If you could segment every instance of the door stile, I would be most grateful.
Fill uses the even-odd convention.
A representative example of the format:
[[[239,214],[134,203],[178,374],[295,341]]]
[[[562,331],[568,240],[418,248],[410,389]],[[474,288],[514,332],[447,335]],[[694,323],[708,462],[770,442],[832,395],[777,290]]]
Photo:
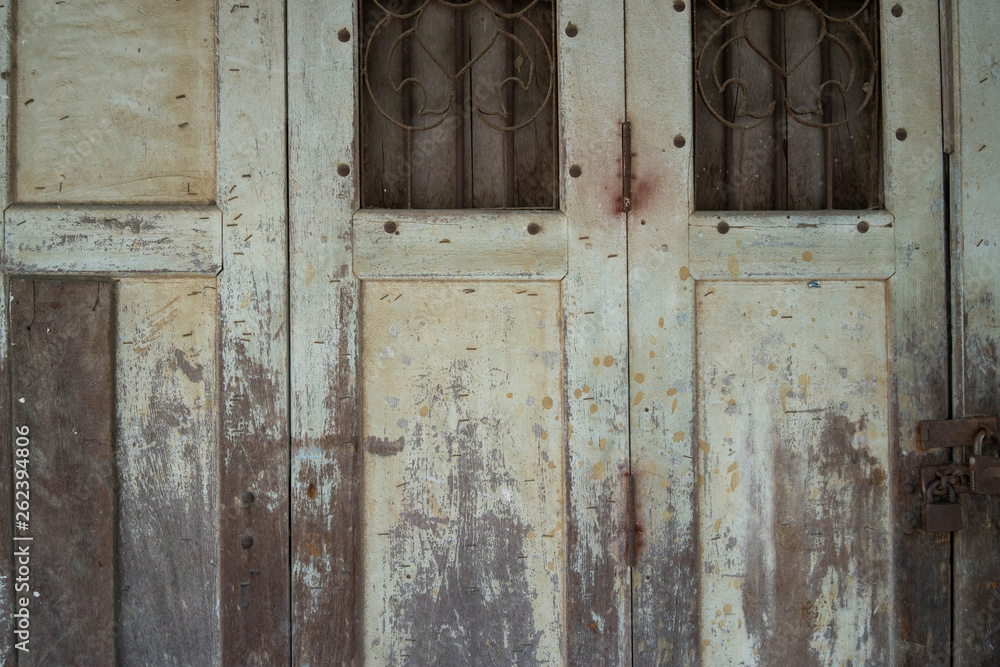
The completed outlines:
[[[632,128],[633,209],[628,222],[629,270],[628,274],[631,419],[631,466],[636,482],[637,522],[641,529],[637,565],[632,574],[633,614],[633,659],[635,665],[690,664],[699,663],[698,524],[696,511],[695,352],[695,281],[688,267],[688,216],[692,200],[691,165],[693,144],[691,14],[682,4],[642,0],[626,2],[626,46],[627,107]]]
[[[316,0],[292,0],[288,14],[289,171],[292,452],[291,468],[292,656],[293,664],[361,664],[361,460],[360,455],[358,373],[359,280],[352,274],[352,216],[359,206],[358,187],[360,168],[356,145],[358,58],[357,6],[354,2],[329,3]]]
[[[287,664],[289,659],[288,468],[288,374],[285,88],[285,28],[284,1],[265,4],[218,5],[217,83],[218,87],[217,203],[223,214],[223,271],[218,275],[221,402],[219,464],[220,559],[222,664]]]
[[[941,138],[939,21],[937,3],[906,3],[900,12],[884,1],[879,9],[882,22],[883,139],[885,207],[895,217],[896,273],[889,279],[890,401],[890,461],[895,462],[890,476],[893,556],[893,617],[890,627],[890,657],[893,665],[947,660],[951,637],[950,539],[920,530],[922,500],[918,471],[922,465],[947,463],[943,451],[921,452],[917,440],[917,422],[948,417],[948,353],[946,252]]]

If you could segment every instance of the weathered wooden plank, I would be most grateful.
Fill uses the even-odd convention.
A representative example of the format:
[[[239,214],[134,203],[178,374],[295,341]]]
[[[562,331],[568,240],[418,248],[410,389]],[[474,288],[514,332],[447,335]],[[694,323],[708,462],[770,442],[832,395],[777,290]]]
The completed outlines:
[[[699,535],[701,552],[701,635],[704,660],[713,664],[888,664],[890,617],[883,612],[892,600],[889,478],[889,373],[886,342],[886,292],[884,282],[837,282],[812,290],[804,283],[698,283],[698,389]]]
[[[883,211],[866,211],[855,213],[738,214],[692,214],[690,221],[690,272],[696,279],[827,278],[848,279],[889,278],[895,270],[894,220],[891,214]]]
[[[0,242],[0,433],[5,437],[12,434],[8,353],[9,349],[8,329],[9,315],[9,285],[7,275],[2,266],[3,244]],[[14,588],[12,550],[0,549],[0,664],[7,666],[15,661],[13,628]],[[11,87],[9,74],[6,78],[0,77],[0,210],[6,209],[11,201],[10,148]],[[12,21],[11,16],[12,10],[11,3],[4,3],[0,8],[0,36],[7,38],[0,40],[0,72],[10,72],[13,44],[11,35]],[[13,545],[13,514],[5,511],[0,513],[0,544]],[[0,503],[9,508],[13,500],[13,476],[0,474]],[[0,470],[12,470],[13,451],[11,447],[0,447]]]
[[[220,601],[223,664],[282,665],[290,660],[288,425],[287,263],[284,2],[233,4],[218,15],[218,189],[216,199],[223,212],[223,271],[219,274],[221,375],[219,379],[221,409],[219,467],[220,503]]]
[[[620,153],[624,103],[624,6],[620,1],[586,5],[564,0],[557,3],[559,41],[560,123],[562,130],[562,206],[569,222],[569,271],[563,283],[567,449],[566,521],[568,526],[567,631],[567,660],[572,664],[629,664],[631,660],[631,620],[625,549],[625,474],[628,470],[628,367],[627,314],[626,217],[623,212]]]
[[[957,245],[952,264],[956,295],[955,380],[954,412],[955,416],[1000,415],[1000,392],[997,385],[1000,368],[997,351],[1000,340],[1000,272],[997,267],[997,249],[1000,245],[997,221],[997,175],[1000,170],[999,130],[994,111],[1000,104],[1000,48],[995,37],[1000,27],[1000,8],[995,3],[979,1],[952,3],[952,42],[955,48],[956,136],[952,182],[952,219]],[[1000,659],[1000,629],[995,621],[1000,615],[1000,530],[1000,498],[972,495],[963,500],[965,527],[954,536],[954,665],[996,664]],[[999,455],[994,448],[984,453]]]
[[[297,0],[288,6],[289,62],[290,217],[291,419],[291,456],[292,664],[361,664],[360,513],[360,467],[358,423],[357,352],[359,281],[351,275],[351,216],[358,207],[360,163],[356,141],[358,50],[357,9],[355,3],[329,3],[322,0]]]
[[[565,649],[565,475],[561,303],[559,282],[515,282],[365,281],[362,294],[363,442],[364,450],[363,499],[365,659],[384,664],[560,663]],[[587,472],[597,478],[604,473],[596,469]]]
[[[889,10],[895,3],[881,2],[880,9],[882,60],[883,143],[885,207],[895,218],[896,272],[889,280],[890,350],[893,383],[890,387],[891,417],[890,459],[895,462],[890,478],[893,509],[893,600],[895,620],[890,639],[892,664],[932,664],[946,661],[951,635],[950,539],[919,530],[922,502],[918,472],[920,465],[945,462],[945,452],[919,452],[916,423],[924,419],[939,419],[948,417],[948,344],[945,259],[946,255],[940,106],[926,101],[940,99],[938,8],[936,3],[900,2],[900,11]]]
[[[220,665],[221,659],[219,639],[217,398],[217,294],[214,281],[200,278],[148,280],[128,278],[118,284],[116,377],[117,419],[116,451],[119,513],[117,565],[120,614],[117,644],[121,664]]]
[[[17,554],[28,553],[28,589],[16,592],[18,608],[27,608],[30,615],[30,652],[18,654],[18,664],[73,664],[83,655],[96,664],[115,665],[115,473],[112,449],[112,434],[114,413],[113,298],[110,283],[14,280],[11,284],[11,365],[12,423],[17,434],[29,439],[25,458],[28,476],[15,492],[16,537],[32,538],[15,542]]]
[[[632,573],[632,658],[635,666],[698,664],[699,660],[697,538],[694,409],[695,405],[694,284],[688,262],[688,216],[694,176],[690,169],[694,142],[690,44],[692,27],[690,11],[678,12],[672,3],[650,0],[626,2],[626,78],[633,83],[627,90],[632,139],[633,212],[629,219],[629,338],[631,470],[636,486],[637,519],[641,530],[636,565]]]
[[[154,207],[150,206],[128,207],[97,206],[68,208],[55,206],[15,205],[5,211],[5,268],[8,272],[33,274],[62,272],[106,275],[155,272],[187,273],[214,276],[222,267],[222,214],[216,206]]]
[[[476,211],[464,215],[458,212],[409,212],[399,215],[392,211],[361,211],[354,215],[354,238],[353,271],[361,278],[391,277],[538,278],[557,281],[567,274],[567,224],[565,215],[557,211],[523,212]]]
[[[58,2],[31,0],[16,4],[17,36],[14,49],[18,65],[13,71],[16,82],[15,198],[20,202],[84,202],[209,203],[215,199],[216,92],[215,83],[215,1],[205,0],[164,4],[155,0]]]

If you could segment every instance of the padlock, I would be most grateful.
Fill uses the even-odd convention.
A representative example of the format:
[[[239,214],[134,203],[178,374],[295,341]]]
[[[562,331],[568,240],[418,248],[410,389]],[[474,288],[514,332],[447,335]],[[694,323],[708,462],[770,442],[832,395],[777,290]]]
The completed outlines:
[[[924,520],[924,530],[928,532],[954,532],[960,530],[963,526],[963,518],[961,504],[958,503],[954,487],[948,484],[948,502],[933,502],[933,492],[942,485],[942,480],[937,479],[925,489]]]
[[[971,491],[975,493],[994,495],[1000,495],[1000,458],[983,455],[984,440],[990,435],[987,430],[983,429],[977,435],[974,442],[974,455],[969,462],[970,467]]]

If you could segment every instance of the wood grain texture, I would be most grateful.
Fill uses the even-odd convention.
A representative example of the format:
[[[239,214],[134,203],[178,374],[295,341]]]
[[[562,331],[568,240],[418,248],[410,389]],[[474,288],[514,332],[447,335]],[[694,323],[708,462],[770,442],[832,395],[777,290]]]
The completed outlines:
[[[364,282],[362,323],[363,409],[362,415],[365,626],[365,660],[381,664],[560,664],[565,650],[566,531],[561,302],[558,282]],[[586,473],[595,480],[605,476],[604,466],[597,465]]]
[[[292,2],[288,8],[289,111],[291,387],[291,510],[292,664],[361,664],[360,512],[359,395],[357,380],[359,281],[351,275],[352,215],[358,207],[359,160],[356,150],[358,28],[356,3],[329,3],[322,0]],[[341,163],[351,169],[347,178],[337,173]],[[348,42],[339,39],[345,30]]]
[[[393,277],[535,278],[558,280],[565,276],[567,268],[567,221],[560,212],[471,212],[464,215],[458,212],[416,212],[398,215],[391,211],[361,211],[354,215],[354,239],[353,270],[360,278]],[[395,224],[393,233],[387,232],[386,223]]]
[[[997,221],[997,174],[1000,167],[999,129],[994,111],[1000,104],[1000,49],[995,38],[1000,26],[1000,8],[994,2],[953,2],[956,108],[957,127],[952,179],[952,218],[958,246],[952,262],[955,283],[957,327],[954,338],[957,371],[954,410],[956,416],[1000,415],[1000,393],[996,384],[1000,363],[997,351],[1000,344],[1000,278],[996,266],[1000,236]],[[1000,628],[995,621],[1000,615],[1000,529],[1000,498],[985,496],[963,497],[965,527],[954,535],[954,665],[996,664],[1000,659]],[[983,453],[998,456],[995,446]]]
[[[0,433],[5,438],[12,433],[9,366],[9,286],[8,277],[2,266],[3,248],[0,242]],[[12,550],[0,549],[0,665],[7,667],[16,661],[13,645],[13,618],[14,590]],[[5,210],[11,201],[10,151],[11,147],[10,134],[11,88],[9,75],[6,79],[0,78],[0,166],[0,210]],[[13,44],[11,37],[12,11],[11,3],[4,3],[0,8],[0,35],[9,37],[0,41],[0,72],[10,72]],[[13,544],[13,513],[0,511],[0,544]],[[12,475],[0,475],[0,503],[9,508],[13,500]],[[0,447],[0,470],[12,470],[13,452],[11,447]]]
[[[218,24],[218,202],[223,212],[223,269],[218,278],[220,310],[219,315],[221,430],[219,469],[220,501],[220,608],[223,664],[284,665],[290,660],[288,449],[288,372],[287,269],[284,2],[244,2],[220,12]]]
[[[800,283],[698,283],[698,463],[701,566],[701,633],[704,661],[714,664],[887,664],[890,617],[883,612],[891,602],[890,547],[888,366],[886,340],[886,292],[884,282],[831,282],[816,290]]]
[[[918,452],[917,424],[920,420],[948,418],[948,342],[946,294],[944,206],[940,106],[926,101],[940,99],[938,5],[906,2],[901,17],[892,16],[887,1],[881,4],[882,82],[885,207],[895,218],[896,272],[889,281],[890,364],[894,375],[889,397],[892,405],[890,455],[895,464],[890,477],[893,508],[893,600],[895,620],[890,637],[891,662],[901,664],[946,664],[951,632],[950,539],[918,530],[921,514],[919,466],[946,462],[945,452]],[[908,132],[903,142],[895,137],[898,127]],[[907,491],[914,485],[917,493]]]
[[[865,211],[856,213],[795,213],[787,215],[773,214],[694,214],[690,220],[690,273],[697,279],[825,278],[846,279],[889,278],[895,270],[895,250],[893,217],[884,211]],[[719,233],[718,224],[727,224],[726,233]],[[863,234],[858,227],[863,221],[867,225]]]
[[[30,557],[30,592],[17,593],[30,601],[30,652],[18,654],[18,664],[79,664],[83,655],[89,664],[115,665],[115,593],[116,501],[112,435],[114,414],[113,297],[110,283],[14,280],[11,284],[11,387],[14,427],[28,427],[30,442],[28,455],[29,486],[24,501],[28,528],[17,531],[34,539],[14,544],[28,546]]]
[[[567,584],[567,660],[572,664],[628,664],[631,660],[631,620],[627,562],[625,556],[625,474],[628,470],[628,382],[626,216],[622,213],[621,138],[624,103],[624,6],[620,1],[585,5],[566,0],[558,3],[559,33],[560,124],[563,133],[562,206],[569,222],[569,267],[562,286],[565,330],[565,414],[568,447],[567,474],[568,575]],[[581,166],[581,177],[572,178],[567,173],[571,164]],[[570,22],[576,27],[576,37],[562,37]]]
[[[635,666],[686,665],[699,663],[697,518],[695,500],[695,284],[689,269],[688,222],[693,176],[690,170],[693,146],[691,28],[691,11],[677,12],[672,4],[653,0],[630,1],[626,3],[628,104],[632,132],[633,213],[629,216],[629,342],[631,471],[637,487],[636,498],[640,533],[637,564],[632,573],[632,659]],[[685,140],[680,148],[673,142],[678,135]]]
[[[221,665],[219,637],[217,399],[217,292],[213,280],[128,278],[118,284],[116,377],[117,415],[116,459],[118,472],[119,534],[117,561],[119,606],[118,655],[122,664]]]
[[[92,0],[56,3],[34,0],[16,4],[17,36],[15,43],[15,170],[16,202],[139,203],[208,203],[215,199],[216,82],[215,77],[215,2],[207,0],[167,3],[145,0],[136,2]]]
[[[222,214],[216,206],[153,207],[149,206],[112,207],[108,206],[67,208],[55,206],[15,205],[5,211],[4,261],[7,272],[33,274],[57,272],[110,275],[137,273],[184,273],[214,276],[222,267]]]

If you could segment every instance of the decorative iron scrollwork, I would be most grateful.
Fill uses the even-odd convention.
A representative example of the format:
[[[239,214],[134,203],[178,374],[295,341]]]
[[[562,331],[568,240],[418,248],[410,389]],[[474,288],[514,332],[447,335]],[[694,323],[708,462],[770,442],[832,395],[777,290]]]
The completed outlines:
[[[410,0],[371,0],[380,15],[370,29],[363,50],[361,67],[365,90],[372,104],[385,119],[404,130],[421,131],[436,128],[466,102],[471,103],[471,111],[488,127],[504,132],[514,132],[531,124],[543,111],[554,95],[555,69],[551,35],[546,35],[529,19],[528,14],[535,6],[551,0],[518,1],[518,10],[510,10],[515,3],[493,0]],[[433,15],[442,9],[454,12],[466,12],[482,8],[493,23],[492,36],[465,57],[450,59],[437,52],[425,33],[440,33],[440,26]],[[485,96],[472,96],[470,100],[456,100],[455,87],[480,63],[499,48],[512,56],[515,67],[488,83],[492,93]],[[517,108],[519,118],[515,123],[509,87],[525,92],[537,85],[547,87],[532,109]],[[408,71],[408,63],[418,54],[434,64],[431,74],[416,76]],[[385,98],[393,95],[400,99],[409,98],[409,102],[393,112],[394,101]],[[376,62],[373,52],[377,49],[384,53],[383,62]],[[477,76],[476,84],[482,86],[484,82]]]
[[[878,57],[866,34],[867,23],[872,20],[871,1],[830,3],[817,0],[752,0],[729,2],[722,0],[703,0],[702,5],[716,14],[719,22],[712,32],[696,46],[695,81],[700,99],[712,116],[729,129],[748,130],[761,125],[774,115],[777,105],[772,95],[765,105],[755,107],[753,100],[761,100],[747,79],[750,74],[759,74],[764,67],[786,83],[782,102],[787,117],[802,125],[817,128],[833,128],[847,123],[872,103],[876,96]],[[816,18],[817,37],[797,53],[785,53],[782,64],[776,60],[773,48],[765,48],[753,34],[751,21],[766,19],[760,14],[788,10],[794,8],[808,9]],[[787,85],[789,80],[808,61],[821,50],[841,54],[847,69],[831,77],[827,71],[812,82],[813,91],[803,91],[804,77],[798,77],[794,87]],[[846,103],[850,96],[853,108],[846,109],[835,119],[830,118],[829,106],[836,93]],[[726,63],[734,60],[738,48],[746,73],[733,71]],[[846,8],[841,17],[827,7],[832,4]],[[728,95],[728,114],[716,107]],[[852,45],[837,32],[854,37]],[[748,63],[744,57],[752,53],[757,60]],[[804,95],[793,101],[793,93]]]

